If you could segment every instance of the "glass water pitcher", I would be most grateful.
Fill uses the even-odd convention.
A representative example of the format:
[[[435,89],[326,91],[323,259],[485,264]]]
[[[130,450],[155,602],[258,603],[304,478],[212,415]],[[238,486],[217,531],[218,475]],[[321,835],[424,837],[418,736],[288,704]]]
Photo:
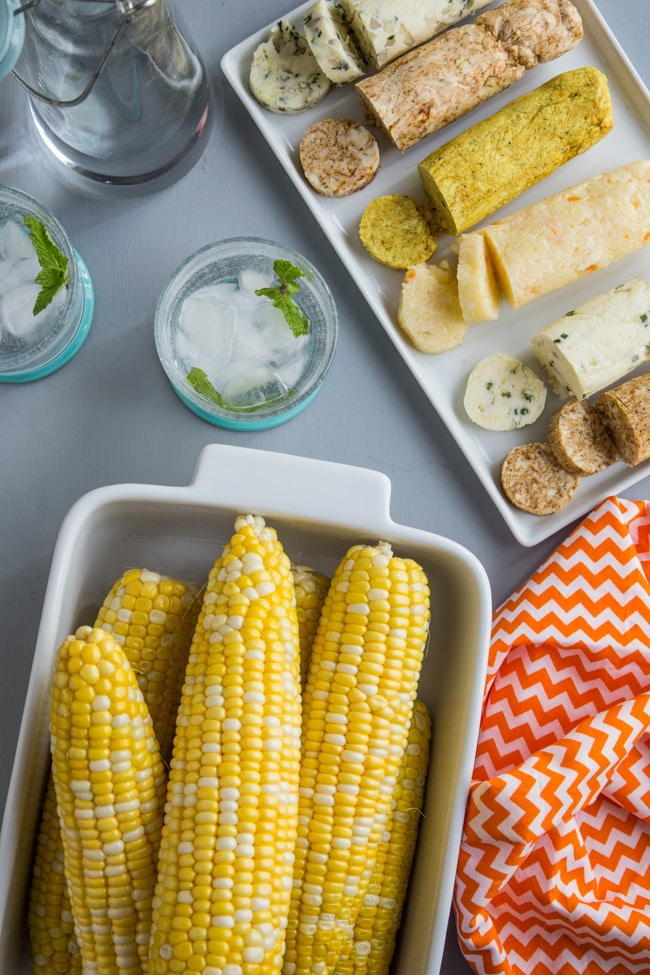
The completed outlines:
[[[212,123],[213,107],[210,81],[203,61],[171,8],[171,0],[26,0],[13,13],[25,18],[23,48],[12,73],[29,93],[29,102],[35,125],[46,146],[68,169],[101,185],[128,186],[171,181],[191,166],[200,155]]]

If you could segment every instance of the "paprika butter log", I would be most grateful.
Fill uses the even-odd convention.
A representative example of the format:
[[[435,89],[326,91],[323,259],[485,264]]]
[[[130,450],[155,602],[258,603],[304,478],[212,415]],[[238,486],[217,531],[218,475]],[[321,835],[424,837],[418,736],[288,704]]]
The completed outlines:
[[[650,160],[632,162],[605,173],[594,176],[484,227],[479,232],[485,236],[500,290],[511,306],[517,308],[542,295],[552,292],[635,252],[650,241]]]
[[[612,103],[606,77],[594,67],[583,67],[557,75],[537,88],[514,99],[496,113],[472,126],[428,155],[417,167],[427,195],[435,209],[439,223],[450,234],[459,235],[502,207],[576,156],[586,151],[602,139],[613,127]]]
[[[367,115],[383,128],[397,148],[402,151],[420,140],[463,116],[492,96],[507,88],[538,64],[553,60],[575,47],[583,36],[582,20],[571,0],[507,0],[501,6],[482,14],[472,23],[455,27],[395,61],[374,75],[357,82],[356,87]]]

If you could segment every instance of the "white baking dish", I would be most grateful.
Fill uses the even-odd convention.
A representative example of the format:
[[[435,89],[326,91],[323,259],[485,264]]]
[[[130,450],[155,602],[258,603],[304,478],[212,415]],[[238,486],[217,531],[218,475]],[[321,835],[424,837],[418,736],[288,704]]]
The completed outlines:
[[[211,445],[203,449],[190,486],[115,485],[89,492],[73,506],[63,522],[54,552],[0,838],[0,972],[4,975],[30,975],[25,903],[30,877],[30,859],[49,762],[48,747],[49,682],[56,649],[65,636],[83,622],[93,622],[97,608],[114,581],[127,566],[142,566],[200,581],[232,532],[235,514],[246,511],[262,514],[277,531],[290,557],[331,574],[349,544],[386,538],[398,553],[416,558],[428,572],[432,594],[431,638],[421,681],[421,696],[433,711],[434,739],[424,818],[395,973],[402,975],[432,975],[439,971],[448,921],[461,830],[478,729],[491,617],[490,587],[485,572],[475,557],[453,541],[393,522],[389,514],[390,482],[383,474],[374,471],[245,448]]]

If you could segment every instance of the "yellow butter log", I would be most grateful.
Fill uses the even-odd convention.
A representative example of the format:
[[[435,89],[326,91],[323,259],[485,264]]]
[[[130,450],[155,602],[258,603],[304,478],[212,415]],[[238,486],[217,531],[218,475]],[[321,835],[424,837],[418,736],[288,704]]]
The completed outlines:
[[[477,123],[427,156],[417,167],[426,192],[437,212],[441,224],[448,233],[458,235],[473,226],[549,175],[562,165],[595,145],[613,128],[613,115],[610,94],[606,77],[594,67],[582,67],[558,75],[534,90],[515,99],[490,117]]]

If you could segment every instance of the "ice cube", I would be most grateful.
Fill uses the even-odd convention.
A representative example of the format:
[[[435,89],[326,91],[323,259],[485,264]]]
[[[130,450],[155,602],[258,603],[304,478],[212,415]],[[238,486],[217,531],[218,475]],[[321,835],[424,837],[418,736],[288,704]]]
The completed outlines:
[[[240,322],[235,338],[234,358],[257,363],[278,364],[294,356],[301,343],[293,334],[280,310],[274,307],[270,301],[262,301],[253,315]]]
[[[239,288],[243,298],[249,299],[259,300],[259,296],[255,294],[256,290],[274,285],[274,275],[268,272],[263,272],[253,268],[244,268],[240,271],[238,280]]]
[[[40,271],[40,267],[35,250],[28,236],[15,223],[7,221],[0,228],[0,286],[3,292],[26,284],[33,283]]]
[[[23,224],[15,219],[8,218],[0,224],[0,260],[10,260],[14,262],[24,259],[35,258],[35,250],[28,233]]]
[[[240,409],[258,406],[275,401],[286,395],[289,391],[282,378],[272,370],[262,366],[257,367],[238,367],[229,372],[221,389],[221,395],[225,407],[231,409]]]
[[[33,283],[20,285],[2,293],[0,300],[0,320],[6,329],[15,336],[24,338],[36,328],[41,327],[40,316],[34,316],[33,308],[40,289],[39,285]]]
[[[190,358],[187,349],[193,347],[192,361],[229,361],[231,353],[236,322],[234,309],[218,297],[219,292],[212,288],[203,288],[186,298],[182,305],[179,317],[179,326],[185,342],[185,357]]]

